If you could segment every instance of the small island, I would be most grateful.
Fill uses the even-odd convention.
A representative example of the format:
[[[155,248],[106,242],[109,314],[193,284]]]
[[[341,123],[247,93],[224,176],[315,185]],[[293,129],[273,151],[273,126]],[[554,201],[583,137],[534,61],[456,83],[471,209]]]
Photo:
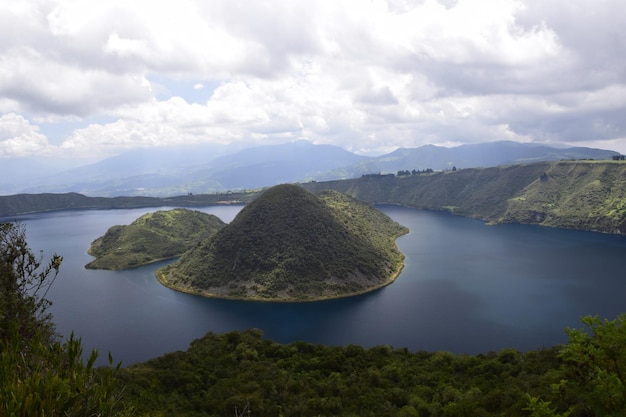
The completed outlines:
[[[207,297],[244,300],[293,302],[312,301],[352,296],[375,290],[393,282],[403,268],[404,257],[395,244],[396,237],[408,233],[408,229],[400,225],[379,210],[336,191],[325,191],[316,195],[297,185],[278,185],[267,190],[243,209],[230,224],[189,250],[176,262],[157,271],[157,277],[161,283],[175,290]]]
[[[93,241],[87,253],[97,258],[84,267],[90,269],[123,270],[141,266],[158,261],[178,257],[197,243],[214,234],[227,225],[216,216],[197,211],[180,208],[170,210],[148,213],[142,216],[129,225],[117,225],[109,228],[105,234]]]

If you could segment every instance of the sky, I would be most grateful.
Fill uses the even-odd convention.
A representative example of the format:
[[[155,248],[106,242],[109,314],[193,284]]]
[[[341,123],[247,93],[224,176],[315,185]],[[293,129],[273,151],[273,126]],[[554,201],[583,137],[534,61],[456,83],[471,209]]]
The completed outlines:
[[[234,144],[240,146],[274,144],[306,139],[318,144],[334,144],[360,154],[379,155],[401,147],[416,147],[428,144],[447,146],[503,140],[604,148],[626,153],[626,3],[622,0],[288,0],[106,0],[13,0],[0,3],[0,161],[34,156],[79,161],[110,156],[136,148],[203,143]]]

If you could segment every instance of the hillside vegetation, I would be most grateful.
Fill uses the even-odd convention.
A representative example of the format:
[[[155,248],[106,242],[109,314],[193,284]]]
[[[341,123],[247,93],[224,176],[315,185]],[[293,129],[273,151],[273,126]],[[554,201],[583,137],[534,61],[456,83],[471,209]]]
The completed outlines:
[[[314,192],[326,189],[334,189],[369,203],[394,203],[422,209],[443,210],[464,216],[482,219],[494,223],[521,223],[613,233],[626,234],[626,163],[619,161],[560,161],[487,168],[468,169],[402,177],[388,176],[373,176],[350,180],[308,183],[303,186]]]
[[[625,377],[622,370],[626,363],[626,314],[611,321],[590,317],[582,318],[585,329],[566,329],[570,341],[566,345],[524,353],[511,349],[477,355],[456,355],[446,352],[410,352],[406,348],[345,346],[327,346],[296,342],[285,345],[262,339],[260,330],[207,335],[192,342],[187,351],[172,353],[120,370],[120,382],[126,389],[125,404],[134,406],[138,416],[273,416],[341,416],[502,417],[586,417],[623,416],[626,409]]]
[[[561,162],[552,164],[536,179],[516,196],[507,201],[507,211],[497,220],[506,223],[536,223],[542,225],[613,233],[626,234],[626,164],[622,162],[608,163],[597,163],[591,162],[581,163]]]
[[[296,185],[280,185],[269,189],[242,210],[230,224],[183,255],[179,261],[156,272],[161,282],[177,290],[215,297],[281,301],[304,301],[353,295],[379,288],[393,281],[403,266],[403,256],[397,249],[394,239],[408,231],[381,212],[340,193],[330,191],[317,196]]]
[[[68,210],[101,209],[127,209],[134,208],[175,206],[182,207],[201,207],[211,205],[234,204],[242,204],[253,198],[257,194],[253,192],[243,192],[239,193],[188,195],[167,198],[149,197],[89,197],[78,193],[48,194],[19,194],[7,196],[0,196],[0,216],[10,216],[41,212]]]
[[[136,267],[160,260],[180,256],[187,250],[202,240],[212,235],[225,226],[224,222],[214,215],[179,208],[167,211],[159,211],[145,214],[129,225],[117,225],[109,228],[105,234],[93,241],[87,252],[97,258],[85,266],[89,269],[98,269],[121,270]]]

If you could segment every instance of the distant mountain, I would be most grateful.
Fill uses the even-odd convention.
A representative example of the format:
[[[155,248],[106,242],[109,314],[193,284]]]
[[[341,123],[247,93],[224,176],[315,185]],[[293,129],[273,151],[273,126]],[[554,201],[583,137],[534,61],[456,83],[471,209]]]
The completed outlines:
[[[243,209],[230,224],[183,255],[179,261],[157,272],[160,282],[177,290],[211,297],[279,301],[308,301],[349,296],[377,289],[392,282],[402,269],[404,258],[395,245],[395,238],[409,231],[380,211],[335,191],[328,191],[317,196],[296,185],[279,185],[268,189]]]
[[[333,145],[316,145],[303,140],[285,144],[262,146],[235,151],[232,147],[201,145],[161,148],[137,149],[96,163],[40,178],[30,178],[30,186],[12,187],[15,193],[39,193],[50,192],[57,193],[76,192],[87,195],[102,196],[167,196],[191,193],[201,193],[260,188],[287,182],[296,182],[325,177],[324,173],[368,159]]]
[[[195,171],[189,176],[197,179],[217,181],[223,190],[250,189],[272,186],[278,184],[285,183],[302,182],[323,177],[328,172],[343,167],[355,164],[370,158],[355,154],[333,145],[316,145],[306,141],[303,140],[279,145],[272,145],[245,149],[234,154],[224,156],[214,159],[205,170]]]
[[[183,194],[187,190],[179,190],[181,176],[186,175],[188,169],[195,166],[203,165],[218,157],[239,150],[236,147],[216,144],[201,144],[137,149],[87,165],[37,177],[31,176],[28,180],[29,185],[20,187],[18,193],[37,193],[52,192],[56,193],[73,192],[97,196],[150,195],[162,195],[165,193],[155,191],[173,188],[176,192],[168,194]]]
[[[542,161],[590,159],[601,160],[611,159],[618,152],[582,147],[558,148],[541,145],[512,142],[497,142],[462,146],[451,148],[428,145],[416,148],[402,148],[388,154],[376,157],[358,155],[336,146],[315,144],[303,140],[289,143],[242,149],[216,145],[195,145],[134,150],[93,164],[42,177],[29,176],[20,181],[0,184],[0,188],[15,193],[58,193],[75,192],[95,196],[168,196],[253,189],[287,183],[354,178],[373,173],[395,173],[400,170],[444,170],[453,168],[488,167]]]
[[[179,208],[171,210],[147,213],[128,225],[118,225],[110,227],[105,234],[92,242],[88,252],[97,258],[84,266],[88,269],[97,269],[120,270],[133,268],[160,260],[179,256],[199,242],[211,236],[226,225],[223,221],[216,216],[193,210]]]
[[[479,144],[465,145],[449,148],[431,145],[427,145],[416,148],[401,148],[388,154],[373,158],[350,167],[344,168],[340,174],[347,174],[352,178],[371,173],[395,173],[400,170],[423,170],[429,168],[435,170],[447,170],[453,167],[464,168],[490,167],[534,162],[583,159],[610,160],[617,152],[606,150],[582,147],[575,147],[559,148],[536,144],[528,144],[509,141],[501,141]]]

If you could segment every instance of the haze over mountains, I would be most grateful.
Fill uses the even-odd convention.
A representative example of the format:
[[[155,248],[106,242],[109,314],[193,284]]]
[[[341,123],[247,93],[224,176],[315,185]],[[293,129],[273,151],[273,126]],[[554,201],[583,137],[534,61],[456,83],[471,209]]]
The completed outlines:
[[[558,148],[541,145],[502,141],[449,148],[431,145],[414,148],[402,148],[388,154],[375,157],[359,155],[333,145],[318,145],[303,140],[284,144],[239,149],[223,145],[195,145],[135,150],[88,165],[63,171],[51,172],[51,168],[39,166],[40,177],[34,174],[35,160],[31,165],[1,164],[0,195],[49,192],[53,193],[76,192],[92,196],[170,196],[191,193],[207,193],[259,188],[285,183],[353,178],[372,173],[394,173],[400,170],[411,170],[483,167],[565,159],[610,159],[619,153],[613,151],[581,147]]]

